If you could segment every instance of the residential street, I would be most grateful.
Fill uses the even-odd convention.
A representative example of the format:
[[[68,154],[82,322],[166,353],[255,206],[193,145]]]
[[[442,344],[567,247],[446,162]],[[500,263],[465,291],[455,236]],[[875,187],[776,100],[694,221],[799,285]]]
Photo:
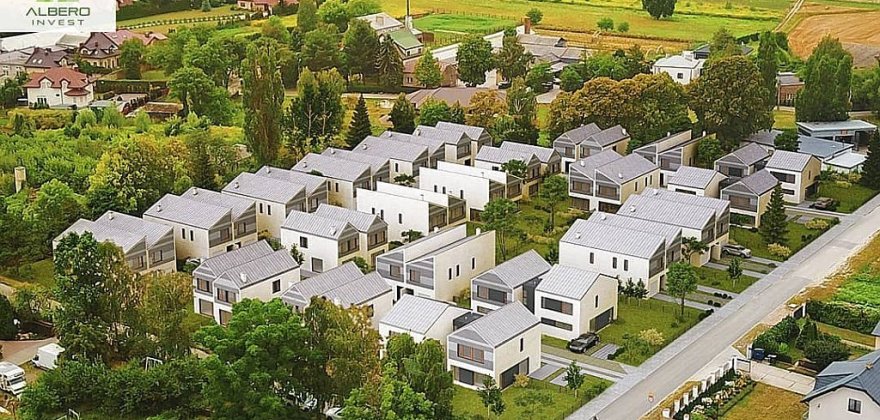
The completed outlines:
[[[875,197],[852,215],[841,218],[841,222],[742,293],[711,316],[687,332],[595,399],[571,415],[571,419],[594,419],[602,420],[637,419],[670,394],[695,373],[726,349],[768,315],[798,293],[805,287],[830,275],[853,253],[870,240],[880,227],[880,197]],[[649,395],[653,395],[653,402],[649,402]]]

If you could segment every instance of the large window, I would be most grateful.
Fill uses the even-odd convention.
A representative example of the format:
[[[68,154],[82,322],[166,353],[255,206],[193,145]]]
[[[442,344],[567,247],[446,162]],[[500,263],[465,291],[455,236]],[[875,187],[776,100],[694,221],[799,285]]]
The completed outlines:
[[[484,354],[483,350],[478,349],[468,346],[461,344],[457,344],[457,356],[463,359],[474,361],[480,363],[484,363]]]
[[[555,327],[561,329],[569,331],[573,331],[573,326],[570,324],[565,323],[557,321],[552,319],[546,318],[541,318],[541,323]]]
[[[571,303],[559,301],[551,298],[543,297],[542,299],[541,306],[543,309],[547,309],[553,311],[558,312],[569,315],[573,314],[573,307]]]
[[[211,293],[211,287],[210,283],[206,280],[202,279],[196,279],[197,281],[197,290],[200,291],[204,292]]]
[[[861,412],[861,401],[859,400],[854,399],[850,398],[849,400],[848,398],[848,411],[853,413],[860,414]]]

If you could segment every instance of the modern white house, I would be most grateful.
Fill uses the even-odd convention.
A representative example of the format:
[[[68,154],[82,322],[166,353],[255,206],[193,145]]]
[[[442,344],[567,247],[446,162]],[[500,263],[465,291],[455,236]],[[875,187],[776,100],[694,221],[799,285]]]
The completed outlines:
[[[471,309],[483,315],[514,301],[522,302],[530,311],[535,312],[535,289],[542,277],[552,266],[534,250],[529,250],[524,253],[512,258],[477,276],[471,281]]]
[[[729,201],[731,214],[737,216],[739,223],[747,226],[760,227],[761,217],[767,210],[773,190],[781,182],[766,169],[762,169],[728,186],[721,191],[721,199]]]
[[[356,217],[346,211],[344,216],[338,207],[322,205],[315,213],[291,212],[281,229],[281,243],[289,249],[296,249],[303,255],[302,268],[310,272],[320,273],[338,266],[357,257],[361,257],[368,263],[387,250],[387,225],[377,217],[369,214],[358,214]],[[352,222],[357,223],[358,227],[353,226]]]
[[[665,239],[666,245],[666,266],[681,260],[683,256],[682,251],[682,229],[679,227],[654,221],[635,218],[613,213],[597,212],[593,212],[587,220],[592,224],[602,225],[606,225],[618,228],[642,232],[661,236]]]
[[[665,282],[665,276],[667,269],[667,246],[665,237],[658,234],[578,218],[560,240],[559,247],[559,264],[599,273],[625,282],[643,283],[648,291],[649,297],[659,293]]]
[[[720,198],[721,185],[728,177],[712,169],[708,169],[688,166],[681,166],[668,178],[666,186],[668,190],[682,193],[715,198]]]
[[[380,157],[388,159],[390,164],[390,180],[392,181],[400,175],[406,175],[418,178],[420,174],[420,168],[428,166],[429,160],[428,147],[421,144],[402,141],[391,138],[384,138],[369,136],[354,148],[353,147],[352,152]]]
[[[301,185],[304,186],[306,198],[307,207],[305,211],[312,212],[316,210],[321,203],[328,203],[328,192],[330,188],[329,182],[325,177],[268,166],[264,166],[253,174],[265,178],[269,178]]]
[[[336,206],[332,206],[323,204],[313,213],[317,216],[349,223],[359,233],[359,253],[371,266],[375,266],[375,262],[377,257],[387,251],[389,246],[388,224],[377,215],[358,211]]]
[[[392,250],[378,257],[375,270],[394,288],[394,301],[398,300],[406,294],[451,302],[470,286],[472,278],[495,266],[495,231],[482,232],[478,228],[474,235],[467,237],[467,226],[461,225],[436,232]]]
[[[176,258],[181,261],[190,258],[206,259],[257,241],[257,231],[255,202],[207,190],[192,188],[180,196],[166,194],[144,213],[142,219],[171,226],[174,231]]]
[[[615,212],[630,195],[639,193],[648,188],[658,187],[660,183],[660,170],[658,166],[638,154],[632,154],[623,156],[612,150],[606,150],[589,156],[574,163],[569,166],[569,195],[572,200],[572,207],[588,211],[599,210],[609,212]]]
[[[324,177],[328,180],[328,200],[329,204],[355,209],[356,189],[361,188],[370,189],[372,185],[372,167],[365,163],[348,160],[332,156],[309,153],[292,168],[293,171]]]
[[[465,133],[471,140],[470,155],[471,153],[470,161],[465,161],[464,164],[470,165],[476,155],[483,146],[489,146],[493,144],[493,139],[489,132],[486,128],[456,123],[441,121],[436,124],[437,128],[449,131],[457,131]]]
[[[455,321],[459,318],[471,314],[469,310],[450,303],[411,295],[404,295],[398,300],[387,314],[380,320],[378,328],[383,341],[387,343],[388,339],[397,334],[409,334],[417,344],[428,339],[438,340],[444,347],[447,342],[447,337],[453,330]]]
[[[415,231],[425,234],[450,226],[455,226],[467,222],[467,207],[464,200],[447,194],[438,193],[400,185],[385,183],[378,183],[375,191],[362,189],[358,191],[357,210],[363,213],[377,215],[388,224],[388,235],[391,241],[401,241],[405,239],[404,232]]]
[[[283,249],[276,251],[265,241],[259,241],[244,247],[206,259],[193,272],[193,295],[195,312],[210,317],[222,325],[226,325],[231,317],[233,304],[244,299],[253,299],[268,301],[277,297],[292,284],[300,280],[299,264],[293,259],[288,251]]]
[[[428,137],[390,131],[386,131],[379,135],[380,138],[385,138],[398,141],[422,145],[426,147],[428,152],[428,156],[427,167],[436,168],[437,162],[446,160],[446,144],[444,140],[440,138]]]
[[[618,283],[617,279],[592,271],[561,265],[554,265],[542,278],[535,291],[535,299],[537,303],[534,313],[541,321],[543,334],[565,340],[573,339],[586,332],[596,332],[608,325],[617,317],[618,291]]]
[[[506,172],[504,168],[506,164],[515,161],[521,162],[525,166],[525,170],[523,174],[523,194],[527,197],[537,194],[538,189],[541,178],[541,163],[537,156],[530,151],[524,151],[505,149],[499,147],[489,146],[484,146],[477,155],[474,163],[474,167]]]
[[[541,164],[541,169],[540,173],[542,177],[545,177],[561,173],[561,155],[553,148],[514,142],[510,141],[504,141],[499,147],[503,150],[524,153],[532,153],[537,157]]]
[[[378,327],[379,321],[393,308],[391,287],[375,272],[363,274],[354,263],[348,262],[339,266],[291,285],[281,296],[282,301],[293,307],[296,312],[302,312],[309,306],[313,298],[324,298],[343,308],[356,307],[366,308],[371,319],[374,328]]]
[[[731,183],[750,175],[763,168],[770,155],[768,150],[756,143],[749,143],[744,146],[722,157],[715,161],[714,166],[715,170],[727,176]]]
[[[612,150],[621,155],[627,154],[628,145],[631,138],[626,129],[618,125],[604,130],[598,127],[594,122],[565,132],[553,141],[553,147],[560,155],[564,166],[563,171],[568,173],[570,164],[578,160],[583,159],[603,151]]]
[[[686,166],[691,167],[696,164],[697,150],[700,141],[705,137],[705,133],[700,137],[693,138],[691,129],[673,134],[669,133],[667,136],[635,149],[633,152],[658,165],[661,171],[660,180],[660,187],[666,186],[668,179],[681,167]]]
[[[55,238],[53,242],[54,249],[60,240],[72,233],[82,234],[88,232],[98,241],[112,243],[122,249],[128,266],[136,273],[143,274],[154,272],[176,272],[176,262],[175,243],[173,235],[173,228],[165,224],[157,223],[117,212],[109,211],[94,221],[80,219]]]
[[[809,405],[808,420],[859,420],[880,418],[880,373],[876,367],[880,361],[880,349],[855,359],[847,361],[837,361],[832,363],[817,375],[813,390],[801,400]]]
[[[504,172],[439,161],[437,169],[423,168],[419,181],[419,189],[455,196],[466,201],[468,209],[468,220],[479,220],[479,215],[484,209],[486,204],[493,199],[506,198],[516,201],[522,197],[522,179]]]
[[[696,58],[693,51],[685,51],[678,55],[668,56],[657,60],[652,67],[652,73],[655,74],[665,73],[670,75],[673,80],[681,84],[686,85],[699,77],[705,64],[705,59]]]
[[[303,212],[307,211],[307,206],[305,186],[289,181],[265,177],[249,173],[243,172],[223,188],[222,193],[232,196],[254,201],[256,205],[256,220],[258,233],[267,232],[271,237],[280,238],[280,228],[289,213],[294,210]]]
[[[820,138],[858,145],[866,144],[871,135],[879,128],[876,125],[859,119],[852,119],[844,121],[822,122],[796,122],[798,133],[807,136]]]
[[[764,167],[780,181],[785,201],[796,204],[803,202],[809,196],[816,193],[819,185],[818,181],[821,170],[821,161],[813,155],[787,151],[777,150],[772,155]]]
[[[375,188],[375,185],[380,182],[391,182],[390,171],[390,162],[388,158],[367,154],[359,153],[337,148],[329,147],[322,152],[323,155],[350,161],[369,165],[371,172],[371,188]]]
[[[541,323],[521,302],[512,302],[453,331],[447,338],[447,369],[452,372],[454,384],[473,389],[481,388],[486,377],[493,378],[500,388],[505,388],[513,383],[516,375],[522,374],[527,375],[541,367]]]
[[[680,193],[661,189],[649,189],[639,195],[632,195],[621,208],[617,214],[676,226],[682,229],[683,238],[690,238],[700,241],[708,247],[708,251],[702,253],[691,255],[691,263],[700,266],[704,265],[710,258],[720,258],[722,246],[728,243],[730,219],[730,203],[725,200]]]
[[[453,129],[445,129],[438,127],[420,125],[415,128],[413,134],[417,137],[425,137],[444,140],[444,161],[466,165],[470,165],[474,155],[471,151],[473,141],[464,131]]]
[[[52,107],[67,107],[86,108],[94,99],[94,84],[87,75],[67,67],[49,68],[45,72],[31,74],[29,81],[22,86],[26,93],[28,104]]]

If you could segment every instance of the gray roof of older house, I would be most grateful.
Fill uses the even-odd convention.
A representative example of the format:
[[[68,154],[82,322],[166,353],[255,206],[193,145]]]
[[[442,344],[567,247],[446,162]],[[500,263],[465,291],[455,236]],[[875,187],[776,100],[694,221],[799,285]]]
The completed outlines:
[[[600,273],[556,264],[542,278],[536,289],[538,291],[575,300],[581,300],[597,281],[601,275]]]
[[[95,221],[95,223],[104,224],[113,228],[137,235],[142,235],[145,239],[147,246],[152,246],[161,240],[173,230],[170,226],[150,221],[137,217],[117,212],[107,211]]]
[[[220,254],[206,260],[193,271],[193,276],[219,280],[225,284],[233,285],[239,288],[244,288],[286,273],[299,267],[288,251],[282,250],[274,251],[265,240],[254,243],[226,253]]]
[[[554,155],[558,157],[559,153],[552,148],[508,141],[505,141],[500,145],[500,149],[518,152],[527,153],[529,152],[534,154],[543,163],[547,163],[553,159]]]
[[[282,295],[282,300],[289,304],[303,306],[308,305],[312,297],[318,296],[327,298],[344,307],[361,304],[377,296],[392,291],[389,285],[375,272],[365,275],[357,267],[352,261],[291,285]]]
[[[299,172],[310,174],[315,171],[323,176],[336,179],[352,182],[357,180],[366,175],[371,174],[371,168],[368,164],[356,162],[336,157],[313,153],[309,153],[296,164],[292,169]]]
[[[264,166],[254,173],[259,176],[303,185],[308,193],[311,194],[317,191],[322,191],[327,189],[327,180],[323,177],[295,171],[268,166]]]
[[[769,169],[776,169],[797,172],[803,171],[813,156],[808,154],[781,150],[777,150],[772,155],[766,164],[765,167]]]
[[[485,272],[476,277],[476,279],[483,279],[493,283],[497,279],[511,289],[515,289],[528,281],[538,277],[547,272],[551,267],[549,263],[534,250],[529,250],[521,254],[508,260]]]
[[[659,169],[657,165],[637,154],[630,154],[619,159],[610,162],[596,168],[596,172],[600,173],[618,184],[623,184],[654,170]]]
[[[589,220],[578,219],[563,236],[560,241],[590,248],[641,258],[648,259],[656,254],[659,248],[665,248],[665,239],[657,234],[588,221]]]
[[[588,222],[603,225],[615,226],[620,228],[648,233],[664,237],[667,247],[671,246],[680,238],[682,231],[680,227],[643,219],[634,218],[612,213],[607,213],[596,210],[587,220]]]
[[[423,335],[429,331],[446,312],[454,312],[454,318],[470,311],[464,308],[458,307],[446,302],[405,294],[404,293],[391,309],[379,323]]]
[[[248,199],[227,195],[214,191],[195,187],[191,187],[181,196],[194,201],[215,205],[220,207],[229,208],[233,217],[238,218],[247,212],[255,206],[254,201]]]
[[[538,45],[549,46],[563,46],[565,43],[565,39],[561,37],[555,36],[550,36],[534,34],[518,34],[517,39],[520,44]]]
[[[770,154],[766,149],[755,143],[750,143],[736,150],[721,158],[722,160],[726,157],[729,156],[748,166],[753,165],[766,159]]]
[[[876,337],[880,336],[880,322],[878,322],[872,331],[871,335],[875,336]]]
[[[419,144],[428,147],[429,153],[433,154],[440,150],[442,150],[446,143],[443,139],[434,137],[420,136],[409,134],[386,131],[379,135],[380,138],[386,138],[394,140]]]
[[[363,163],[369,165],[371,169],[371,173],[374,174],[382,169],[389,164],[389,159],[385,157],[362,153],[358,153],[351,151],[329,147],[322,152],[323,155],[346,160]]]
[[[166,194],[145,212],[144,215],[204,229],[209,229],[226,217],[231,217],[231,209],[210,203],[190,199],[177,196],[170,194]]]
[[[451,333],[450,337],[456,337],[482,343],[491,347],[497,347],[538,325],[539,321],[521,302],[515,301],[504,306],[482,317]]]
[[[871,123],[861,120],[847,120],[843,121],[815,122],[798,122],[796,123],[798,127],[810,131],[838,131],[851,130],[868,131],[872,132],[876,130],[877,126]]]
[[[382,138],[373,136],[369,136],[351,151],[359,153],[371,154],[397,160],[408,162],[414,162],[424,155],[427,156],[428,148],[424,145],[386,138]]]
[[[347,222],[360,232],[368,232],[374,225],[379,225],[387,228],[387,223],[381,219],[378,215],[362,212],[345,208],[322,203],[313,214],[330,219],[337,220],[341,222]]]
[[[420,125],[415,128],[414,135],[441,139],[447,144],[453,145],[466,144],[472,140],[465,132],[459,129],[444,129],[439,127],[435,127]]]
[[[716,211],[716,216],[720,217],[729,210],[729,201],[717,198],[702,196],[677,192],[665,189],[648,188],[641,194],[643,195],[671,202],[679,203],[712,209]]]
[[[507,150],[492,146],[482,146],[476,156],[476,160],[480,161],[503,164],[514,160],[518,160],[528,165],[531,160],[537,158],[531,151],[521,151]]]
[[[775,188],[779,184],[779,180],[768,171],[765,168],[746,177],[731,185],[730,188],[737,184],[741,185],[750,192],[760,196]]]
[[[282,226],[282,229],[288,229],[296,232],[300,232],[331,239],[338,240],[347,228],[356,230],[351,224],[344,220],[319,215],[315,213],[310,213],[298,211],[291,211]]]
[[[621,207],[618,214],[667,224],[699,230],[703,229],[716,214],[712,208],[660,199],[646,194],[631,195]]]
[[[775,148],[775,140],[778,135],[782,133],[782,130],[770,129],[768,130],[760,130],[747,138],[746,141],[747,142],[757,143],[766,147]]]
[[[804,397],[802,401],[806,402],[832,391],[842,388],[847,388],[864,392],[873,400],[874,404],[880,405],[880,363],[880,350],[876,350],[854,360],[833,362],[816,376],[816,380],[813,390]]]
[[[668,184],[672,184],[690,188],[705,189],[720,173],[712,169],[701,168],[686,166],[682,166],[668,179]],[[723,179],[727,177],[722,175]]]
[[[454,123],[450,122],[441,121],[436,124],[436,127],[441,129],[448,130],[457,130],[462,132],[475,141],[479,140],[482,136],[487,135],[488,137],[488,130],[482,127],[463,124]]]
[[[305,192],[305,186],[292,182],[253,174],[247,172],[243,172],[223,188],[222,192],[240,195],[256,199],[285,204],[292,201]]]

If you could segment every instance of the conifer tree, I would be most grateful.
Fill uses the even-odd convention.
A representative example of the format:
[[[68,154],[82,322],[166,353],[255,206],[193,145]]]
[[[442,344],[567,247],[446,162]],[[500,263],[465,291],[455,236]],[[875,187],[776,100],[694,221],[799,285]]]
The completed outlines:
[[[873,189],[880,189],[880,131],[876,131],[868,144],[867,157],[862,167],[862,171],[861,183],[866,186]]]
[[[766,211],[761,217],[760,232],[762,237],[767,244],[775,244],[786,245],[786,235],[788,231],[786,223],[785,206],[781,186],[777,185],[772,193],[770,202]]]
[[[391,111],[389,117],[392,124],[392,131],[403,133],[410,134],[414,131],[415,127],[416,112],[414,106],[407,100],[405,95],[401,94],[397,98]]]
[[[359,143],[372,134],[371,125],[367,106],[363,95],[360,95],[356,106],[354,112],[347,135],[346,141],[350,148],[356,147]]]

